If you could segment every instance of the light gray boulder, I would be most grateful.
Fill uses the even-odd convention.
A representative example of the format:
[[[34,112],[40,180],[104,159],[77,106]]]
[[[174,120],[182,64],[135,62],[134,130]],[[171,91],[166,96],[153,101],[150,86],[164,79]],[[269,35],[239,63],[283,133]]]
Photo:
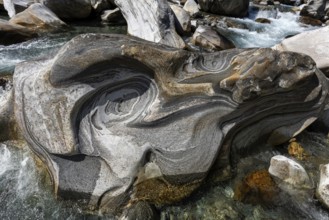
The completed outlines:
[[[115,0],[115,4],[118,6],[121,11],[127,22],[128,28],[128,34],[136,37],[153,42],[159,43],[178,48],[182,48],[185,47],[185,43],[181,38],[175,31],[175,22],[174,15],[167,1],[168,0]]]
[[[293,160],[281,155],[278,155],[273,157],[272,156],[269,169],[269,173],[273,176],[287,183],[288,183],[297,188],[312,188],[313,184],[307,173],[303,167],[298,163]]]
[[[171,8],[174,13],[175,17],[175,24],[176,30],[179,34],[183,35],[189,33],[191,30],[191,18],[188,12],[187,12],[182,8],[178,6],[174,5],[170,5]]]
[[[329,33],[329,27],[324,27],[318,29],[302,33],[292,37],[284,40],[279,44],[272,48],[282,51],[290,51],[294,52],[301,53],[308,55],[316,62],[318,68],[324,72],[329,77],[329,37],[328,39]]]
[[[249,4],[249,0],[198,0],[198,2],[200,6],[201,11],[209,12],[215,14],[229,16],[239,17],[243,17],[247,16],[248,12]]]
[[[316,118],[327,103],[328,86],[324,81],[325,76],[317,70],[314,63],[309,57],[289,52],[280,52],[269,49],[235,49],[212,53],[191,52],[145,41],[138,38],[121,35],[86,34],[74,38],[61,49],[56,56],[46,60],[38,60],[21,63],[16,66],[14,77],[14,94],[15,116],[21,131],[34,153],[38,155],[47,166],[54,183],[55,192],[60,196],[67,198],[82,198],[91,205],[110,211],[120,210],[130,202],[145,201],[156,204],[168,204],[180,201],[188,196],[200,186],[209,173],[214,164],[230,164],[232,146],[237,151],[246,150],[261,138],[268,138],[273,133],[286,140],[299,133],[309,119]],[[133,210],[132,215],[140,215]]]

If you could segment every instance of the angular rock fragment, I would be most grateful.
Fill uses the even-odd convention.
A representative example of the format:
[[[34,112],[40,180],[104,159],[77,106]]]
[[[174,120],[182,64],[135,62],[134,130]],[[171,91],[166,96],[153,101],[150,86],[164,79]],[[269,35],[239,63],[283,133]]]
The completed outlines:
[[[174,13],[175,17],[175,24],[176,30],[179,34],[183,35],[189,33],[191,30],[191,19],[189,14],[185,10],[178,6],[174,5],[170,5],[170,6]]]

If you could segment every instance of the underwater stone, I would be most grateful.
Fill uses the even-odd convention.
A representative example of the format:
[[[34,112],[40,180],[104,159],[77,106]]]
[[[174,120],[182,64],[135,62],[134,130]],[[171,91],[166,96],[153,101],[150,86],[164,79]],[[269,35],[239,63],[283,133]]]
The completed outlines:
[[[324,75],[316,69],[314,62],[308,56],[287,52],[280,52],[269,49],[235,49],[212,53],[203,53],[191,52],[145,41],[137,38],[121,35],[85,34],[74,38],[60,49],[57,55],[51,59],[30,61],[18,64],[14,74],[15,104],[15,115],[21,130],[34,153],[38,155],[48,167],[54,182],[55,192],[61,195],[68,192],[76,198],[80,196],[88,201],[90,205],[113,211],[123,208],[129,201],[144,200],[150,203],[170,203],[187,197],[204,181],[214,164],[222,164],[226,168],[230,163],[231,147],[237,153],[248,150],[258,140],[276,137],[280,137],[280,141],[286,141],[297,134],[319,115],[326,103],[328,90]],[[155,191],[154,186],[162,186],[161,190]]]

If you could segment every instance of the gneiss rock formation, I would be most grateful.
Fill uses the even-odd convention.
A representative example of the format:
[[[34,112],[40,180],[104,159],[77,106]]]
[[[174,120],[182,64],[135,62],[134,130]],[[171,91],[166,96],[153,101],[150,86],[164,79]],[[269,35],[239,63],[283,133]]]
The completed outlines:
[[[228,50],[215,53],[194,53],[148,42],[128,36],[114,35],[86,34],[74,38],[63,47],[53,59],[24,62],[16,67],[14,76],[15,116],[23,134],[34,153],[38,155],[47,166],[54,181],[55,192],[66,198],[84,198],[93,206],[115,211],[123,207],[129,202],[133,203],[141,200],[156,204],[166,204],[179,201],[186,197],[200,185],[210,172],[226,168],[230,165],[230,154],[232,147],[236,153],[245,150],[253,143],[261,138],[279,144],[297,134],[317,117],[326,103],[328,89],[324,75],[316,69],[315,64],[309,57],[289,52],[280,52],[269,49]]]

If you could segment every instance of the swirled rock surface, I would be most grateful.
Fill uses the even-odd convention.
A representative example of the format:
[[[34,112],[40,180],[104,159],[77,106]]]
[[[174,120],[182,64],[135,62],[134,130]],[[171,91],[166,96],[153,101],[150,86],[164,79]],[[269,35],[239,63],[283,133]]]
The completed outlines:
[[[14,77],[15,101],[15,115],[24,136],[33,150],[48,167],[54,182],[55,192],[64,197],[84,198],[92,205],[115,211],[128,203],[140,200],[158,204],[165,204],[179,201],[189,195],[205,180],[211,168],[219,170],[230,164],[230,151],[242,152],[261,138],[276,143],[280,143],[299,133],[304,127],[315,119],[322,110],[326,101],[328,89],[323,74],[315,68],[315,64],[310,57],[288,52],[280,52],[269,49],[235,49],[212,53],[194,53],[148,42],[128,36],[114,35],[86,34],[76,37],[66,44],[53,59],[21,63],[16,67]]]
[[[114,0],[115,3],[120,9],[127,22],[128,28],[128,33],[133,36],[146,40],[167,45],[178,48],[182,48],[185,47],[185,43],[181,38],[176,32],[175,27],[175,22],[174,15],[167,1],[168,0]]]

